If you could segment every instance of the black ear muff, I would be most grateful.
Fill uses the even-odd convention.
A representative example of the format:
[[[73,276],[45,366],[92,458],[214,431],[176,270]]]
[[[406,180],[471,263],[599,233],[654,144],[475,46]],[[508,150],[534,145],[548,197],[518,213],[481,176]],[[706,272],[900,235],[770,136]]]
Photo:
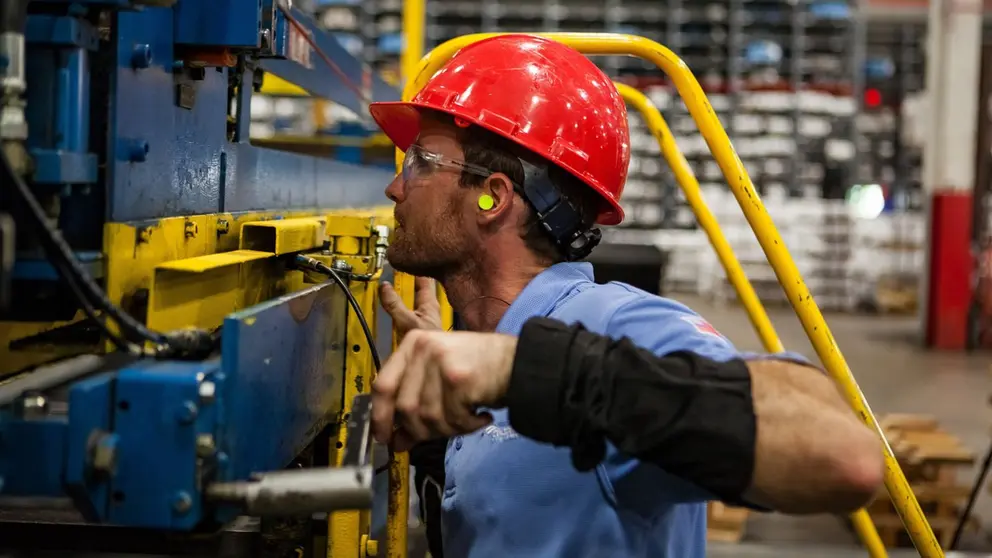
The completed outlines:
[[[560,252],[567,261],[575,261],[583,259],[600,243],[602,235],[598,228],[588,228],[583,224],[581,211],[559,192],[549,176],[547,167],[538,167],[521,159],[525,176],[521,194],[535,210],[541,227],[555,242]]]
[[[602,240],[602,234],[599,228],[592,228],[578,234],[568,245],[565,255],[568,261],[577,261],[586,258],[591,252]]]

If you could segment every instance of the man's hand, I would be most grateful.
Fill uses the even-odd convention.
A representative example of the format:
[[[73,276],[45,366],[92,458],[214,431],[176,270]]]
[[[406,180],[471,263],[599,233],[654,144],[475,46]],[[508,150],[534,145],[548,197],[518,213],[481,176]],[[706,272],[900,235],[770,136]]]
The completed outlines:
[[[508,388],[517,342],[515,337],[492,333],[426,331],[418,329],[410,332],[384,365],[373,384],[372,415],[374,436],[381,442],[393,444],[395,451],[406,451],[417,442],[468,433],[490,424],[492,416],[475,413],[478,406],[498,407]]]
[[[415,329],[436,330],[442,330],[440,310],[440,306],[438,301],[435,281],[429,278],[415,277],[414,309],[409,309],[391,284],[387,282],[383,282],[380,287],[380,299],[383,307],[393,320],[394,326],[402,336]]]

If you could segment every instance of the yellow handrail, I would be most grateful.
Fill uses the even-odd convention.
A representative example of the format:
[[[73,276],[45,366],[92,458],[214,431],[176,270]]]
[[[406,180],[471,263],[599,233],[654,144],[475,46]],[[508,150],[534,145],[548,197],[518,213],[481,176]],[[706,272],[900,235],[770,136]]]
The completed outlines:
[[[588,55],[632,55],[654,62],[671,79],[718,163],[731,189],[820,359],[862,421],[875,430],[882,442],[885,460],[885,484],[895,507],[920,555],[926,558],[944,557],[943,552],[881,429],[834,339],[818,307],[815,303],[781,237],[758,195],[749,176],[700,85],[685,63],[667,47],[646,38],[629,35],[606,33],[535,33],[541,36],[564,43]],[[409,100],[460,49],[477,41],[506,33],[482,33],[462,36],[443,43],[422,58],[417,71],[405,73],[408,77],[402,99]]]
[[[747,314],[766,351],[774,353],[783,351],[784,347],[760,300],[714,216],[703,199],[699,184],[688,162],[679,148],[674,137],[663,116],[646,95],[631,86],[621,83],[615,83],[618,90],[627,103],[640,112],[650,133],[657,141],[662,154],[672,171],[697,221],[707,236],[727,276]],[[866,510],[861,509],[851,515],[851,519],[857,533],[872,558],[887,558],[887,552],[871,519]]]

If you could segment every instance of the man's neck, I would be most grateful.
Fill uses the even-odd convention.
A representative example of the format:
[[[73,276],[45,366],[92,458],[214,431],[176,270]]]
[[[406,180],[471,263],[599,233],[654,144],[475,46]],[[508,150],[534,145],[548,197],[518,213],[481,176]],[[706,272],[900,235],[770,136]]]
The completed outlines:
[[[454,311],[468,330],[480,332],[494,332],[502,317],[527,284],[545,268],[535,266],[521,267],[507,267],[498,269],[460,270],[440,280],[448,299]]]

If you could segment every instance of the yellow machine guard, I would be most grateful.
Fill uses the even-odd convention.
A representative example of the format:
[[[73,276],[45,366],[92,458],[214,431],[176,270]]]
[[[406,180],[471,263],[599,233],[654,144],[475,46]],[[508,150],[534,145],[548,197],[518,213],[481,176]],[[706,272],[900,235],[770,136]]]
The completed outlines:
[[[797,315],[819,358],[861,420],[875,431],[883,443],[885,466],[885,486],[920,556],[928,558],[944,557],[943,552],[881,429],[782,239],[700,84],[684,62],[671,50],[649,39],[630,35],[603,33],[534,33],[540,36],[561,42],[587,55],[631,55],[653,62],[671,79],[710,149]],[[765,347],[769,351],[781,350],[782,346],[764,309],[700,193],[698,184],[658,110],[641,94],[632,88],[619,85],[619,90],[627,102],[643,113],[701,226],[707,235]],[[441,44],[421,59],[416,68],[412,67],[421,42],[408,40],[403,74],[407,78],[402,98],[409,101],[459,49],[475,42],[506,33],[482,33],[462,36]],[[406,556],[406,505],[398,505],[399,518],[390,516],[387,527],[390,543],[387,553],[388,557],[399,558]],[[859,535],[873,558],[887,555],[874,526],[863,509],[852,516]],[[408,36],[422,37],[423,20],[412,7],[404,6],[404,28]],[[408,481],[407,461],[394,463],[398,470],[391,472],[390,479],[406,485]],[[389,491],[407,497],[409,486],[398,486]],[[397,165],[401,163],[403,154],[397,149]]]

